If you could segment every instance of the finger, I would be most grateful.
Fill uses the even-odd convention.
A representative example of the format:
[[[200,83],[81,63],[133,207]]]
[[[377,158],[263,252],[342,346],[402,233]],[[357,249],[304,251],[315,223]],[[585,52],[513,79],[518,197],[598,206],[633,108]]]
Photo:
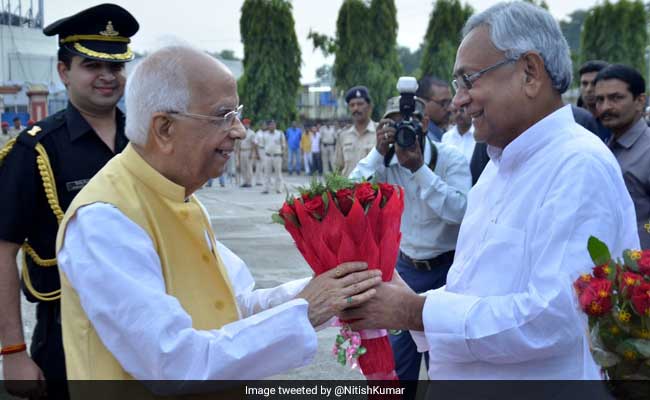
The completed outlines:
[[[342,288],[350,286],[354,284],[362,282],[362,281],[376,277],[381,277],[381,271],[376,269],[371,270],[367,270],[358,272],[351,273],[339,279],[340,287]]]
[[[348,263],[343,263],[331,270],[326,272],[324,275],[331,277],[340,278],[345,276],[353,272],[362,271],[367,269],[367,263],[363,262],[346,262]]]
[[[339,310],[345,310],[352,307],[357,307],[372,298],[376,294],[376,290],[373,288],[362,293],[355,295],[346,297],[341,300],[339,304]]]
[[[381,276],[377,276],[372,278],[355,283],[342,289],[342,297],[354,296],[378,285],[382,282]]]

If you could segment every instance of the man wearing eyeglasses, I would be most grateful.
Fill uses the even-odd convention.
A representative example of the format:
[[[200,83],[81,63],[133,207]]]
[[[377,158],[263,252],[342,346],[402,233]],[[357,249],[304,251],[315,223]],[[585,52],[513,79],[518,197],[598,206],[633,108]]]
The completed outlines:
[[[468,196],[468,204],[460,229],[454,260],[447,276],[446,286],[419,296],[397,281],[380,285],[377,296],[363,306],[343,313],[341,319],[363,319],[351,324],[353,330],[366,328],[409,329],[421,351],[429,351],[429,378],[434,379],[542,379],[600,379],[601,375],[590,353],[586,317],[577,306],[572,283],[582,274],[591,272],[593,264],[586,247],[591,234],[607,243],[612,254],[621,254],[624,249],[639,247],[634,208],[615,158],[600,139],[574,121],[571,106],[563,104],[562,95],[571,83],[572,67],[569,49],[557,22],[548,11],[525,2],[499,3],[467,20],[454,66],[455,107],[464,108],[473,120],[476,139],[487,143],[490,162]]]
[[[207,213],[194,194],[207,180],[223,174],[237,141],[244,138],[235,77],[222,63],[199,50],[176,45],[154,52],[135,66],[126,90],[126,106],[135,116],[127,120],[126,133],[131,142],[122,153],[109,162],[79,193],[63,218],[57,239],[57,253],[61,264],[63,337],[69,376],[73,379],[92,380],[138,379],[155,394],[176,394],[213,389],[209,385],[198,387],[188,380],[254,380],[310,363],[318,347],[315,327],[323,324],[339,310],[363,303],[374,294],[371,288],[381,281],[379,271],[368,271],[364,263],[346,263],[319,277],[290,282],[275,288],[253,291],[254,282],[244,262],[215,239]],[[118,384],[104,390],[121,389]],[[145,395],[129,393],[134,399]],[[120,397],[105,394],[106,399]]]
[[[428,120],[427,135],[429,139],[435,142],[440,142],[445,131],[450,121],[451,113],[451,108],[450,108],[452,97],[448,82],[426,74],[418,83],[418,89],[415,95],[425,101],[425,116]]]
[[[51,398],[67,398],[66,368],[61,335],[60,286],[54,243],[59,222],[71,201],[103,165],[124,149],[128,141],[124,134],[124,115],[116,106],[123,94],[126,77],[124,64],[135,57],[129,47],[130,38],[139,30],[138,21],[126,10],[114,4],[102,4],[56,21],[44,28],[43,33],[48,36],[58,35],[59,44],[57,70],[66,90],[69,101],[66,108],[28,127],[0,153],[0,188],[7,194],[0,203],[0,341],[2,345],[4,382],[8,392],[21,397],[40,398],[46,391]],[[21,321],[20,302],[20,284],[16,259],[20,247],[23,251],[22,274],[22,288],[27,300],[36,304],[36,324],[28,354]]]

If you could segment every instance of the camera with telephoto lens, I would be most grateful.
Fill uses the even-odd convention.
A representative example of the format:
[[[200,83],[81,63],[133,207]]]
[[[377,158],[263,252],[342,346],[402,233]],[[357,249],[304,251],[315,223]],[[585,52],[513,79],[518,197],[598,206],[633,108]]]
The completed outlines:
[[[400,114],[402,115],[402,121],[395,124],[396,134],[396,142],[400,147],[407,148],[414,146],[416,139],[424,135],[422,124],[412,116],[416,109],[415,94],[418,88],[417,80],[413,77],[400,77],[397,84],[397,88],[400,94],[399,107]]]

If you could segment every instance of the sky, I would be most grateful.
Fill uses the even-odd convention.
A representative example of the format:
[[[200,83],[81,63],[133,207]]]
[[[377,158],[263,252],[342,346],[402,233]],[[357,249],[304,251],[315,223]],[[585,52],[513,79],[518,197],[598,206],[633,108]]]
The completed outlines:
[[[240,39],[239,22],[243,0],[110,0],[129,10],[140,22],[140,30],[132,39],[132,50],[140,52],[146,52],[157,48],[169,42],[171,38],[178,38],[202,49],[213,52],[227,49],[233,50],[238,57],[243,57],[243,46]],[[342,0],[292,0],[297,37],[301,47],[303,63],[301,70],[303,83],[315,82],[315,71],[320,66],[333,63],[334,57],[325,58],[320,51],[314,51],[311,41],[306,38],[310,30],[329,35],[334,37],[337,17]],[[423,39],[433,7],[434,0],[395,0],[398,14],[398,44],[406,46],[413,50],[418,48]],[[96,0],[45,0],[44,16],[46,25],[59,19],[103,2]],[[558,19],[564,19],[575,9],[587,9],[596,4],[598,0],[546,0],[552,14]],[[493,0],[460,0],[463,4],[469,3],[478,13],[499,1]],[[23,0],[23,8],[29,7],[29,0]],[[12,5],[18,2],[20,0],[13,0]]]

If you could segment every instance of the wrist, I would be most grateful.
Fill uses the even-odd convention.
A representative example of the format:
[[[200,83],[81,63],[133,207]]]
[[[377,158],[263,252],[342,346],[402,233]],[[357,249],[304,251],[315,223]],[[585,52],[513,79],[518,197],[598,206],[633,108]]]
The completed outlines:
[[[413,292],[408,298],[406,310],[407,324],[406,329],[418,331],[422,331],[424,330],[422,314],[426,298],[425,296],[421,296]]]

